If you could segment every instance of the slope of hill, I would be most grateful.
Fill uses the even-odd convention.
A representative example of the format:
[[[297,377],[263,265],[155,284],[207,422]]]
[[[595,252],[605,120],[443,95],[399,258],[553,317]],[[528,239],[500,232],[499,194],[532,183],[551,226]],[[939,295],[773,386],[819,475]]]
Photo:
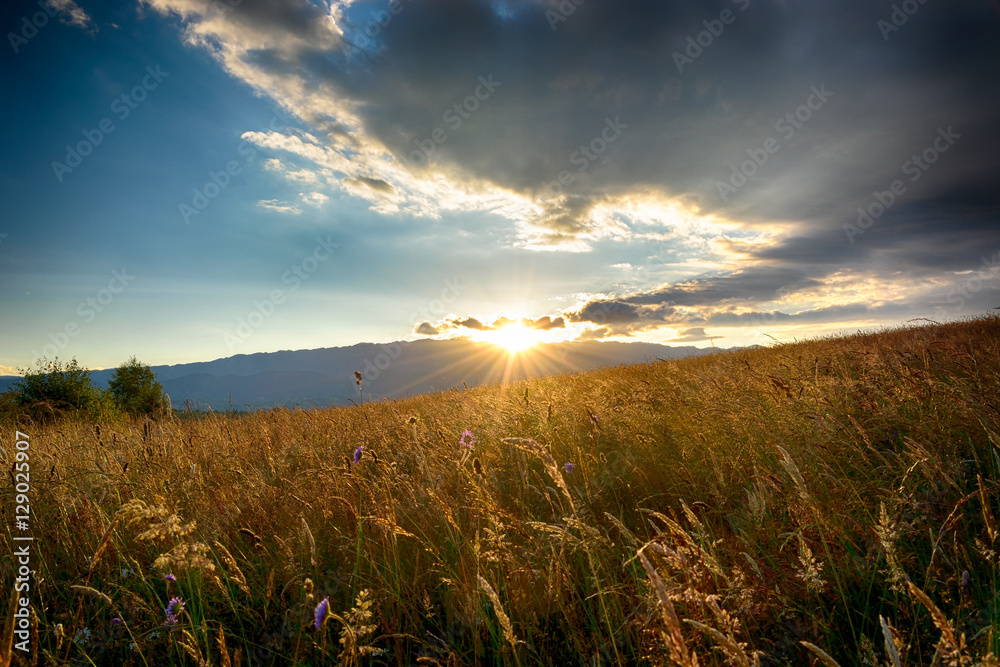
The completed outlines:
[[[634,665],[996,665],[1000,646],[1000,527],[1000,316],[945,325],[903,329],[465,389],[349,407],[96,424],[69,419],[47,426],[0,427],[7,461],[18,438],[31,447],[30,531],[45,548],[31,552],[31,568],[42,574],[26,594],[37,609],[37,649],[59,664],[151,664]],[[0,568],[0,589],[14,584],[13,565]]]
[[[529,354],[512,357],[496,346],[461,339],[427,340],[381,344],[366,343],[345,347],[238,355],[212,361],[151,367],[176,408],[188,402],[195,407],[209,406],[214,410],[295,406],[318,406],[345,405],[361,398],[354,376],[354,370],[364,373],[364,400],[403,397],[462,385],[473,386],[560,373],[590,370],[601,367],[697,355],[706,351],[692,346],[590,341],[540,345]],[[91,371],[92,381],[105,387],[113,370]],[[4,391],[18,378],[0,377],[0,391]]]

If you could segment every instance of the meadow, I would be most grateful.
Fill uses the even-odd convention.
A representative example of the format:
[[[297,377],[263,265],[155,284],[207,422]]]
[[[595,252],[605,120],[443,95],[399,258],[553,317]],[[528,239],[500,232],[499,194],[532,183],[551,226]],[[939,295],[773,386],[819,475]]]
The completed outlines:
[[[910,326],[672,361],[664,361],[340,408],[96,422],[82,418],[0,425],[5,469],[0,570],[5,632],[0,654],[4,665],[634,665],[999,665],[1000,639],[997,551],[1000,482],[1000,316],[986,316],[943,325]],[[14,457],[18,431],[29,436],[32,563],[28,652],[16,649],[13,587],[17,578]]]

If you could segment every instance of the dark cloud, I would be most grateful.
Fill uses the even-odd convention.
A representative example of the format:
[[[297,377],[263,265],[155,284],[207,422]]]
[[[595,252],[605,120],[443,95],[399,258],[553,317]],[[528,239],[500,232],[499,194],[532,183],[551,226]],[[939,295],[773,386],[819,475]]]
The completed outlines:
[[[705,209],[748,220],[814,220],[849,211],[899,175],[901,163],[931,142],[939,126],[954,125],[965,141],[952,156],[973,179],[976,194],[995,191],[984,175],[997,166],[1000,137],[990,128],[1000,106],[995,73],[986,64],[1000,58],[1000,43],[993,38],[998,22],[985,2],[926,6],[886,42],[876,24],[892,10],[856,0],[834,6],[751,2],[744,12],[733,2],[686,3],[670,2],[587,3],[551,31],[541,3],[501,19],[486,2],[446,2],[442,0],[410,5],[384,29],[379,51],[371,55],[371,79],[365,111],[369,129],[402,158],[436,126],[448,130],[448,141],[431,160],[458,165],[472,174],[525,193],[543,196],[564,169],[573,177],[563,200],[553,196],[537,223],[557,235],[582,233],[586,211],[603,196],[631,192],[637,183],[654,184],[666,194],[691,196]],[[772,136],[780,146],[737,193],[723,202],[715,185]],[[503,85],[455,131],[447,129],[442,114],[475,91],[477,75],[493,74]],[[735,21],[680,73],[673,56],[724,9],[734,10]],[[776,125],[811,101],[822,85],[832,94],[802,123]],[[618,117],[629,127],[612,143],[599,141],[606,119]],[[940,176],[926,191],[944,191],[968,180]],[[592,142],[603,151],[593,161],[583,155]]]
[[[405,163],[416,152],[419,173],[435,164],[537,199],[543,210],[532,222],[542,243],[563,244],[589,231],[588,215],[597,203],[645,189],[696,204],[703,213],[715,213],[747,224],[788,222],[815,232],[841,229],[857,207],[901,177],[905,162],[932,146],[939,129],[951,127],[962,137],[909,188],[905,198],[910,205],[936,198],[959,198],[972,216],[996,209],[998,193],[992,176],[1000,165],[1000,134],[993,129],[1000,110],[998,17],[991,3],[971,0],[925,4],[897,30],[886,32],[878,22],[889,20],[893,7],[852,0],[832,4],[754,0],[588,2],[554,25],[546,15],[558,2],[499,3],[494,0],[428,0],[402,3],[397,14],[387,14],[384,0],[354,1],[338,19],[347,43],[332,31],[320,8],[304,0],[246,0],[224,17],[236,29],[257,31],[272,37],[245,57],[264,74],[298,81],[305,90],[323,89],[357,113],[355,122],[310,108],[303,112],[315,126],[344,128],[351,125]],[[995,214],[970,226],[969,234],[982,240],[997,222]],[[376,190],[391,192],[385,180],[358,178]],[[815,245],[788,245],[819,256]],[[739,182],[723,197],[718,184]],[[705,21],[716,23],[717,36],[707,34]],[[731,12],[731,23],[717,23],[723,11]],[[746,183],[733,174],[746,164]],[[935,247],[939,255],[953,253],[948,245]],[[690,46],[699,37],[709,46]],[[442,141],[428,139],[440,129]],[[845,248],[833,249],[850,261]]]
[[[664,288],[623,298],[628,304],[665,304],[679,306],[698,306],[715,305],[729,301],[754,301],[775,299],[779,292],[789,294],[804,288],[820,285],[820,281],[808,276],[804,270],[774,266],[755,266],[725,275],[691,280]]]
[[[414,330],[414,333],[429,336],[437,335],[441,333],[440,329],[434,326],[429,321],[424,321],[417,325]]]
[[[579,311],[567,314],[571,322],[587,322],[614,325],[638,323],[642,318],[640,308],[633,304],[617,300],[595,300],[584,305]]]
[[[670,339],[670,342],[699,342],[708,341],[717,338],[721,338],[718,336],[708,336],[704,328],[693,328],[681,329],[678,336]]]
[[[381,179],[365,177],[355,177],[346,179],[345,182],[350,183],[352,182],[362,184],[374,190],[391,194],[395,191],[391,184]]]
[[[488,327],[475,318],[470,317],[463,320],[454,320],[450,321],[450,324],[456,327],[478,330],[484,330]]]
[[[613,331],[609,328],[605,327],[601,327],[596,329],[585,329],[575,340],[580,341],[595,340],[599,340],[613,335]]]
[[[540,330],[548,330],[565,327],[565,321],[563,317],[552,318],[548,316],[545,316],[527,324],[531,327]]]
[[[560,316],[553,317],[544,316],[534,320],[527,318],[513,319],[501,316],[492,322],[485,323],[474,317],[469,317],[465,319],[451,319],[444,324],[448,328],[462,328],[480,331],[492,331],[514,325],[541,330],[548,330],[566,327],[565,319]],[[441,329],[440,325],[437,329]]]

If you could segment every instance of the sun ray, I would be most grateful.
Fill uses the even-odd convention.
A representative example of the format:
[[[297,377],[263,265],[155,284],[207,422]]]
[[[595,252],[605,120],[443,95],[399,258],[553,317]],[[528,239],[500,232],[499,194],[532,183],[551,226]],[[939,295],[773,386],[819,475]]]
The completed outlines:
[[[536,330],[519,323],[512,323],[484,333],[483,340],[504,349],[511,355],[515,355],[539,343],[540,339]]]

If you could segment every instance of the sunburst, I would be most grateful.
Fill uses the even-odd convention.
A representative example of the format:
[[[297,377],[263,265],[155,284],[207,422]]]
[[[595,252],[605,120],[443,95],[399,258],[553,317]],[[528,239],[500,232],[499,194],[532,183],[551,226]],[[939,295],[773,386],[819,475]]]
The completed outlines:
[[[525,351],[540,342],[537,330],[525,326],[519,323],[513,323],[485,333],[483,338],[488,342],[504,349],[512,355]]]

